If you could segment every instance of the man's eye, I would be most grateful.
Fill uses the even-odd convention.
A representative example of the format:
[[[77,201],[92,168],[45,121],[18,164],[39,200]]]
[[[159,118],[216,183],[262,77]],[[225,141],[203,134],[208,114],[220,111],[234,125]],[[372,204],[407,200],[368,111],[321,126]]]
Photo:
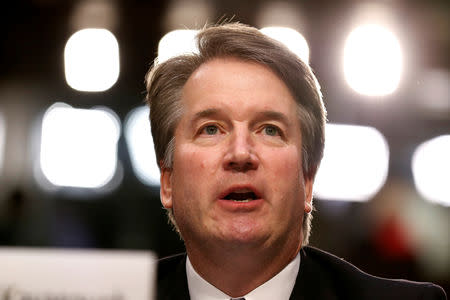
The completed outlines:
[[[208,125],[203,128],[203,133],[207,134],[208,135],[213,135],[217,134],[218,130],[218,127],[214,125]]]
[[[269,125],[264,128],[264,133],[270,136],[276,136],[280,135],[280,131],[277,127],[272,125]]]

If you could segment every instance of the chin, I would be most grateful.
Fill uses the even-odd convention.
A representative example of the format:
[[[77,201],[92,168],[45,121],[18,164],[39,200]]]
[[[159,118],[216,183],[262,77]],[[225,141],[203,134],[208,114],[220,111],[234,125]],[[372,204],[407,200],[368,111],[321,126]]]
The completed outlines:
[[[229,230],[225,232],[221,232],[219,239],[225,243],[225,244],[229,243],[235,246],[261,246],[269,239],[270,235],[266,233],[259,231],[254,228],[242,228],[242,227],[235,230]]]

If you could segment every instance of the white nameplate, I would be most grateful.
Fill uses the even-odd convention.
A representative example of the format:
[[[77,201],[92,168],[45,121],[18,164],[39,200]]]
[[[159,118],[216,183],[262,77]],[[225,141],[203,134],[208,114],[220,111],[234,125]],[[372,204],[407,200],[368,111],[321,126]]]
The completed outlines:
[[[154,290],[156,275],[156,257],[151,252],[137,251],[72,250],[61,250],[25,248],[0,248],[0,300],[152,300],[155,294]]]

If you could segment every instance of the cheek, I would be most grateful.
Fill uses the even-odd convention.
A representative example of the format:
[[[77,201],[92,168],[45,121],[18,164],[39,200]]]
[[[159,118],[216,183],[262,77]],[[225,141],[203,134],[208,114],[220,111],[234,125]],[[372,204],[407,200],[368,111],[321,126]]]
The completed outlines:
[[[287,149],[282,151],[275,151],[268,156],[267,165],[272,169],[275,176],[283,177],[287,177],[293,179],[300,179],[302,167],[301,158],[296,150]]]
[[[196,189],[200,192],[203,188],[201,187],[206,187],[213,177],[214,173],[216,172],[219,160],[214,151],[208,151],[188,145],[184,146],[180,146],[175,153],[174,160],[174,170],[176,170],[174,181],[174,186],[186,189]]]
[[[215,155],[214,151],[199,150],[194,147],[185,147],[180,154],[180,162],[182,166],[182,170],[184,174],[187,174],[191,177],[202,177],[209,176],[216,170],[219,163],[219,159]]]
[[[270,175],[271,177],[268,182],[273,182],[278,183],[273,186],[274,192],[282,194],[286,196],[291,195],[290,197],[299,198],[297,197],[303,198],[304,186],[302,176],[302,169],[301,158],[296,150],[292,151],[284,150],[272,154],[270,160],[266,166],[271,169]]]

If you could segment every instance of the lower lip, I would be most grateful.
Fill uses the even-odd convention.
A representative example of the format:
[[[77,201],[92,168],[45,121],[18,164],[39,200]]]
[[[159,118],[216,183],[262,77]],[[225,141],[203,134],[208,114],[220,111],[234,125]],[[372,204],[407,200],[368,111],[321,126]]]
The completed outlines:
[[[263,203],[263,199],[259,199],[251,200],[247,202],[228,200],[223,199],[219,199],[218,202],[219,206],[227,210],[239,212],[240,211],[244,212],[247,211],[252,211],[258,209]]]

